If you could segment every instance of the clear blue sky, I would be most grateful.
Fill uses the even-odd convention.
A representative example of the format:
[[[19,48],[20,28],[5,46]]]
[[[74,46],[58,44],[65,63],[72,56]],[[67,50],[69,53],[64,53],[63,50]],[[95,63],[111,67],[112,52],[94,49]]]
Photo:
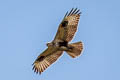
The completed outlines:
[[[0,80],[120,80],[120,1],[118,0],[0,0]],[[52,41],[56,33],[59,24],[63,18],[66,11],[71,10],[72,7],[76,8],[76,7],[81,9],[82,13],[81,19],[80,19],[78,31],[72,42],[76,42],[81,40],[84,44],[84,50],[81,56],[75,59],[70,58],[65,52],[64,54],[57,62],[50,67],[41,75],[36,75],[32,70],[32,64],[38,55],[46,49],[46,43]]]

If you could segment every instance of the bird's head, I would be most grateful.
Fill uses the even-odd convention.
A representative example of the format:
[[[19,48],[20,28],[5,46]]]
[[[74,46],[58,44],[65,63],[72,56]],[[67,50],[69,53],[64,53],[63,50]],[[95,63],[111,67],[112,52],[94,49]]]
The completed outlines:
[[[54,46],[52,45],[54,44],[50,43],[45,44],[49,47],[50,46]]]

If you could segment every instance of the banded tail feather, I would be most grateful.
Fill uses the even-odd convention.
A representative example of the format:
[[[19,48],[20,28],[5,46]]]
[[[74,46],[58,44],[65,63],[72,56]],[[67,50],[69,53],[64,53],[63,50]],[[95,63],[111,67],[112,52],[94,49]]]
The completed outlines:
[[[83,49],[83,43],[81,41],[79,42],[68,44],[68,47],[70,47],[70,49],[66,51],[68,54],[69,55],[73,58],[74,58],[80,55]]]

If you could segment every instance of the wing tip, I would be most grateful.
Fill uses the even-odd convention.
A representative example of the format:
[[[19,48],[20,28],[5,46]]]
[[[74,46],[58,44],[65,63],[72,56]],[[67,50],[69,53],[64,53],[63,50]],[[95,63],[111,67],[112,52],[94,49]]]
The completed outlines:
[[[33,69],[34,73],[42,75],[40,74],[45,71],[50,65],[46,62],[44,60],[44,62],[39,64],[39,66],[37,63],[33,63],[32,66],[33,66],[32,71]]]
[[[73,8],[69,11],[67,11],[64,17],[74,15],[81,15],[83,13],[79,10],[81,9],[75,8]]]
[[[39,70],[38,69],[33,62],[32,67],[33,65],[32,71],[33,69],[34,73],[41,75],[42,72]]]

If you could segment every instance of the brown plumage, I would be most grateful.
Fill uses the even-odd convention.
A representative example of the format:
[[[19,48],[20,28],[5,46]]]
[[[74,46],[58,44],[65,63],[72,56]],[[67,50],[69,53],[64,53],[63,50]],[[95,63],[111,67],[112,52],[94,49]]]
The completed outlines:
[[[73,58],[74,58],[80,55],[83,49],[83,45],[82,42],[78,42],[70,44],[68,44],[72,39],[77,29],[78,24],[80,17],[80,15],[81,13],[79,9],[78,11],[76,7],[76,9],[72,8],[72,9],[69,13],[67,12],[64,17],[64,18],[59,26],[57,33],[54,39],[51,43],[47,43],[48,48],[42,53],[40,54],[33,64],[33,68],[34,72],[42,74],[41,73],[45,70],[53,63],[62,55],[63,51],[65,51]]]
[[[41,75],[41,71],[42,72],[53,63],[62,55],[63,51],[57,51],[55,48],[49,47],[41,54],[40,53],[40,57],[39,55],[38,57],[34,63],[33,65],[35,66],[33,68],[36,73],[40,73]]]
[[[78,24],[80,17],[81,12],[78,11],[81,11],[76,9],[78,8],[74,9],[72,7],[72,9],[68,15],[68,11],[66,14],[67,15],[65,15],[63,20],[59,26],[57,33],[55,37],[54,41],[61,40],[67,41],[67,42],[71,41],[77,29]]]

